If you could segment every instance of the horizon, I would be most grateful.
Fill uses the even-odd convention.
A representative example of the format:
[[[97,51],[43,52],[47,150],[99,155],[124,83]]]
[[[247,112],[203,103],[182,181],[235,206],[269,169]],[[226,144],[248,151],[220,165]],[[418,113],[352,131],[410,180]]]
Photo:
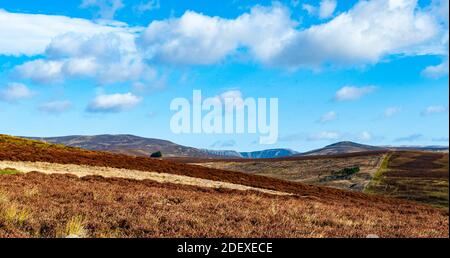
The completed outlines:
[[[295,149],[287,148],[279,147],[281,148],[256,149],[245,150],[241,151],[230,149],[198,148],[197,149],[201,150],[224,151],[234,151],[239,153],[246,152],[248,153],[253,152],[258,152],[262,151],[280,149],[290,150],[299,153],[304,153],[317,150],[323,148],[333,145],[344,143],[349,143],[353,144],[364,145],[374,147],[388,147],[399,148],[406,147],[404,148],[411,147],[424,148],[428,147],[439,148],[449,148],[449,145],[370,145],[352,141],[347,140],[339,141],[325,145],[315,149],[311,149],[303,151],[299,151]],[[196,148],[196,147],[184,145],[165,139],[156,138],[139,136],[140,135],[126,134],[108,134],[88,135],[84,135],[77,134],[73,135],[51,136],[50,137],[28,136],[16,136],[14,137],[29,138],[51,138],[74,137],[85,137],[108,136],[131,136],[141,138],[168,141],[175,144],[184,146],[189,147]]]
[[[165,140],[194,148],[244,151],[286,148],[301,152],[317,149],[336,142],[349,141],[376,146],[449,146],[448,29],[448,0],[423,0],[319,1],[262,1],[246,2],[229,0],[218,6],[206,0],[185,1],[169,0],[130,1],[117,0],[120,5],[107,5],[111,1],[70,0],[63,3],[46,0],[37,2],[27,1],[0,2],[0,116],[4,122],[0,124],[0,133],[33,137],[47,137],[75,135],[126,134]],[[276,98],[278,102],[277,123],[277,141],[273,144],[260,144],[261,133],[174,133],[170,125],[174,113],[169,106],[174,99],[184,98],[191,102],[194,90],[201,90],[205,98],[222,100],[228,97],[239,99]]]

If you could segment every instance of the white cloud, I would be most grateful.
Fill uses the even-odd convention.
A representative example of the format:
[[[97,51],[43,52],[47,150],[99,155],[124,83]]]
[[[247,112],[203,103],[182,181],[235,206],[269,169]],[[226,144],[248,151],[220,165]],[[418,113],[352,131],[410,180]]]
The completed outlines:
[[[434,105],[436,106],[431,106],[427,107],[423,112],[422,110],[422,115],[426,116],[429,115],[441,113],[443,113],[447,111],[447,108],[443,106],[439,105]]]
[[[331,111],[327,113],[322,116],[319,121],[321,123],[325,123],[336,120],[337,118],[337,113],[335,111]]]
[[[135,10],[140,14],[144,13],[145,12],[157,9],[161,8],[160,7],[160,0],[149,0],[146,2],[142,2],[136,6],[135,5]]]
[[[344,86],[336,92],[334,99],[337,101],[344,101],[357,100],[359,99],[363,96],[367,94],[371,93],[377,88],[373,86],[358,87],[348,86]]]
[[[26,85],[19,83],[9,83],[5,88],[0,90],[0,101],[13,102],[15,102],[24,99],[31,98],[34,94]]]
[[[391,117],[397,114],[401,111],[401,108],[397,107],[389,107],[385,109],[384,113],[384,117],[387,118]]]
[[[61,113],[71,108],[72,105],[70,101],[52,101],[41,104],[38,108],[42,112],[54,114]]]
[[[323,65],[331,64],[339,66],[358,66],[377,63],[386,56],[403,54],[407,55],[430,54],[436,55],[442,53],[442,47],[435,46],[436,41],[440,41],[440,36],[442,35],[441,26],[431,12],[425,11],[417,6],[417,0],[374,0],[372,1],[360,1],[348,11],[340,14],[328,22],[312,26],[305,29],[296,30],[294,34],[285,40],[283,48],[272,56],[268,63],[273,65],[294,68],[308,67],[313,68],[319,68]]]
[[[302,9],[306,11],[309,15],[315,15],[317,11],[317,8],[312,5],[308,4],[302,4]]]
[[[80,6],[82,8],[94,8],[98,9],[98,16],[99,16],[104,19],[110,19],[114,18],[116,12],[122,8],[124,7],[124,5],[121,0],[83,0]]]
[[[101,95],[97,96],[89,105],[87,109],[88,112],[97,113],[114,113],[124,111],[129,109],[135,106],[141,102],[142,98],[136,96],[131,93],[124,93],[126,94],[121,94]]]
[[[336,140],[340,138],[341,136],[338,132],[328,131],[323,131],[325,132],[320,132],[316,134],[313,134],[308,137],[308,140],[312,141],[329,140]]]
[[[75,78],[82,77],[95,79],[103,84],[107,84],[116,82],[149,80],[155,77],[155,71],[146,64],[134,46],[134,42],[124,38],[114,33],[89,35],[73,33],[67,33],[54,38],[46,49],[45,54],[46,58],[30,61],[16,67],[15,70],[21,78],[30,79],[38,83],[43,83],[60,82],[67,78]]]
[[[278,3],[268,7],[257,6],[233,19],[209,16],[192,11],[185,12],[181,17],[151,22],[147,28],[134,27],[115,21],[92,21],[61,16],[14,13],[0,10],[0,55],[37,55],[44,54],[44,58],[36,60],[21,69],[27,78],[45,82],[62,80],[66,78],[82,76],[96,79],[103,83],[119,82],[128,80],[141,81],[143,76],[153,73],[146,63],[153,63],[193,65],[206,65],[215,64],[231,57],[246,55],[255,61],[264,65],[282,67],[290,69],[306,68],[319,69],[324,66],[332,65],[346,67],[361,66],[374,64],[391,55],[433,55],[442,57],[443,64],[426,68],[422,74],[433,78],[444,74],[448,67],[448,23],[445,18],[449,14],[442,6],[448,6],[448,0],[434,0],[429,7],[423,8],[418,5],[416,0],[373,0],[371,1],[359,1],[351,8],[328,21],[308,27],[302,27],[292,18],[288,8]],[[303,8],[319,15],[320,8],[324,17],[334,14],[333,0],[324,0],[318,10],[303,4]],[[107,6],[119,9],[121,1],[113,1],[85,0],[81,6]],[[142,2],[142,10],[154,7],[158,1]],[[114,16],[112,12],[105,11],[104,16]],[[34,71],[44,70],[41,75]],[[36,68],[39,64],[45,68]],[[139,49],[135,45],[137,40]]]
[[[323,0],[320,2],[319,9],[319,17],[323,19],[328,18],[332,16],[337,6],[337,1],[335,0]]]
[[[433,66],[429,66],[425,68],[422,72],[422,73],[425,77],[434,78],[440,78],[445,76],[448,75],[449,69],[449,63],[448,56],[446,60],[445,60],[441,63],[437,65]]]
[[[365,142],[372,140],[373,137],[372,134],[366,131],[365,131],[361,133],[360,133],[358,137],[359,140]]]
[[[18,74],[23,78],[30,79],[36,82],[45,83],[57,82],[62,80],[61,71],[63,63],[59,61],[49,61],[43,60],[37,59],[39,60],[30,61],[16,67],[15,69]]]
[[[248,48],[251,54],[259,60],[265,60],[269,59],[284,46],[284,41],[294,33],[295,22],[291,20],[289,10],[278,4],[271,7],[253,7],[249,13],[243,14],[235,19],[226,19],[218,17],[211,17],[191,11],[187,11],[181,17],[160,21],[154,21],[146,29],[139,41],[148,58],[167,63],[203,65],[216,63],[233,54],[241,47]]]
[[[72,32],[72,33],[88,35],[114,33],[134,45],[135,33],[139,28],[130,28],[121,24],[114,23],[106,24],[95,23],[86,19],[72,18],[63,16],[35,14],[13,13],[0,9],[0,44],[0,55],[16,55],[14,56],[25,55],[31,56],[44,53],[47,47],[56,36]]]

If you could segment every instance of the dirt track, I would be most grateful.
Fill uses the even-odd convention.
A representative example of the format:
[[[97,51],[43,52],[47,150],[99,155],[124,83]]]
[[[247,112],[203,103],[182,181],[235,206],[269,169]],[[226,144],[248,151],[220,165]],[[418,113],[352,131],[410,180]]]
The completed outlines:
[[[36,171],[47,174],[71,174],[79,177],[94,176],[125,178],[139,180],[152,180],[161,183],[170,183],[187,185],[212,188],[224,188],[238,190],[249,190],[258,191],[270,194],[283,195],[289,195],[291,194],[281,192],[230,183],[177,175],[165,173],[149,172],[144,172],[136,170],[120,169],[114,168],[67,164],[63,164],[40,162],[24,162],[0,161],[0,169],[10,168],[27,173]]]

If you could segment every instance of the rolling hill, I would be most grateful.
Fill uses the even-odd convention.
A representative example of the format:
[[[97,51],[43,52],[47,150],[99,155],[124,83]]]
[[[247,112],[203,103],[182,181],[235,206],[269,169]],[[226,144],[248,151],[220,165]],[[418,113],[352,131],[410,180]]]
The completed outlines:
[[[340,142],[329,145],[322,148],[298,154],[295,156],[303,156],[324,155],[329,155],[340,154],[360,152],[389,150],[387,149],[389,148],[361,144],[349,141],[342,141],[344,142]]]
[[[58,137],[24,137],[29,139],[39,140],[51,143],[60,144],[72,147],[77,147],[90,150],[97,150],[139,156],[149,156],[152,152],[161,151],[165,157],[200,157],[205,158],[218,156],[199,149],[180,145],[169,141],[151,138],[147,138],[131,135],[116,135],[104,134],[106,135],[83,136],[79,135]]]
[[[74,235],[79,237],[277,237],[365,237],[371,233],[382,237],[448,237],[448,211],[403,200],[293,182],[262,176],[185,164],[150,158],[95,151],[0,135],[0,210],[1,218],[0,237],[65,237]],[[220,184],[216,186],[207,186],[213,181]]]
[[[274,149],[250,152],[239,152],[232,150],[220,150],[198,149],[181,145],[165,140],[150,138],[146,138],[127,134],[119,135],[114,135],[106,134],[102,135],[84,136],[80,135],[56,137],[23,137],[25,138],[43,141],[51,143],[60,144],[72,147],[77,147],[90,150],[98,150],[137,156],[147,156],[156,151],[161,151],[164,157],[183,157],[206,158],[274,158],[290,156],[298,152],[287,149]]]

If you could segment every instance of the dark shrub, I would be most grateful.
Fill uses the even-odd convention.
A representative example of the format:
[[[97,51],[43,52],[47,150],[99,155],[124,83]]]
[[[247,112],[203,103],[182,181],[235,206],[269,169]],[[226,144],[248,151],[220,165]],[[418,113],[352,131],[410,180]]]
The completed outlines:
[[[162,157],[162,155],[161,151],[157,151],[153,153],[152,153],[150,157],[157,158]]]

